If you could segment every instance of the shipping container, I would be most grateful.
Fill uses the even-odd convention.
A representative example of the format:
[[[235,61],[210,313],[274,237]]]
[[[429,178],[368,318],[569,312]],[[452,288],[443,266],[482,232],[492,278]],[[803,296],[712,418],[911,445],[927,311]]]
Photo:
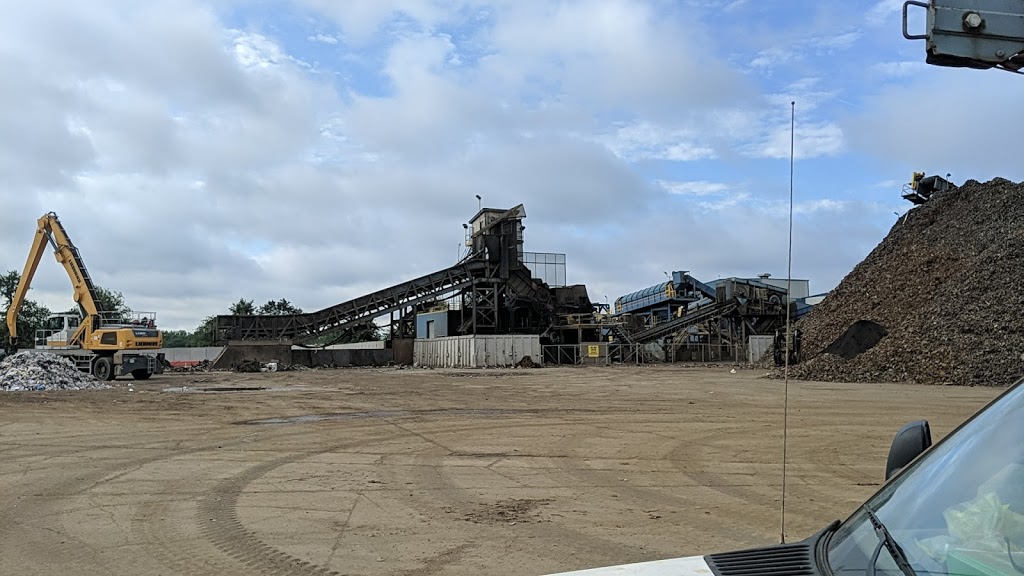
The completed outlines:
[[[461,336],[425,339],[417,339],[414,344],[414,363],[419,366],[484,368],[489,367],[509,367],[516,366],[528,355],[533,363],[538,364],[542,363],[542,353],[539,335],[478,335],[476,336]]]

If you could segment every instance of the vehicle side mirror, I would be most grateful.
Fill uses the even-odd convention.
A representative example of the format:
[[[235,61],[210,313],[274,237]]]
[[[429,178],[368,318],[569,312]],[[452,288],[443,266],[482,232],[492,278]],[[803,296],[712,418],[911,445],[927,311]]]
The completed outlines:
[[[907,423],[896,433],[889,452],[886,465],[885,477],[886,481],[908,464],[932,445],[932,440],[929,423],[925,420]]]

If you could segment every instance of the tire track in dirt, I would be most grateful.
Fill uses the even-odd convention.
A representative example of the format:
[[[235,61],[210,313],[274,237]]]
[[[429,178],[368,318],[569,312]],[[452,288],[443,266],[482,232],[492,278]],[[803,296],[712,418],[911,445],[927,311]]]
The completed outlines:
[[[534,542],[557,543],[570,542],[573,554],[579,558],[610,556],[621,558],[633,557],[638,550],[632,545],[589,532],[579,530],[564,522],[556,522],[518,523],[515,529],[526,538],[532,538]],[[400,496],[411,507],[424,510],[465,508],[468,502],[480,499],[473,488],[460,485],[456,476],[452,475],[452,468],[432,456],[424,456],[419,459],[419,465],[423,467],[421,474],[431,476],[433,486],[428,495],[418,495]],[[566,481],[562,489],[577,490],[587,487],[571,480],[575,476],[569,472],[580,466],[584,457],[551,456],[537,456],[556,463],[556,469],[565,474]],[[553,419],[548,422],[513,422],[506,425],[483,428],[476,431],[500,431],[512,427],[517,431],[526,428],[574,427],[586,424],[586,419],[570,422],[563,419]],[[527,492],[532,491],[544,492],[560,487],[549,484],[542,487],[520,486],[514,490]],[[518,455],[512,451],[506,454],[480,454],[481,458],[491,460],[491,465],[504,458]],[[517,481],[496,471],[491,471],[512,483]],[[539,548],[533,548],[529,553],[547,555]],[[616,415],[615,411],[601,411],[603,415]],[[440,431],[432,430],[423,434],[435,435]],[[460,430],[444,429],[446,433]],[[490,469],[487,465],[480,469]]]
[[[128,461],[114,461],[103,463],[111,465],[64,480],[39,486],[32,496],[32,506],[23,506],[22,511],[14,512],[15,507],[7,506],[0,508],[0,526],[8,527],[25,525],[63,535],[82,544],[61,549],[61,562],[82,569],[86,566],[95,565],[104,566],[100,554],[75,535],[62,521],[66,507],[65,499],[69,496],[79,496],[98,486],[124,475],[126,470],[136,470],[144,466],[164,460],[168,458],[167,450],[162,450],[161,454],[132,459]],[[172,453],[174,457],[198,453],[215,448],[212,444]],[[21,540],[4,538],[4,546],[16,547]]]
[[[238,501],[245,488],[275,469],[323,454],[354,449],[383,442],[408,438],[418,438],[430,444],[429,439],[403,425],[399,426],[387,419],[376,419],[377,425],[393,427],[397,432],[383,436],[377,436],[286,456],[258,464],[221,482],[204,498],[200,500],[198,510],[198,522],[201,534],[223,552],[249,569],[262,574],[278,574],[282,576],[316,576],[339,575],[342,573],[289,554],[264,541],[257,532],[245,527],[238,515]],[[445,429],[451,433],[483,432],[505,429],[507,424],[489,425],[452,426]],[[441,557],[458,560],[462,554],[448,554]]]
[[[232,557],[261,572],[291,575],[318,574],[338,574],[327,567],[308,562],[279,550],[261,539],[257,532],[247,529],[238,518],[238,499],[247,487],[272,470],[322,454],[353,449],[395,439],[419,438],[434,448],[442,447],[428,437],[444,433],[458,434],[500,432],[509,428],[543,428],[567,425],[561,420],[531,423],[511,422],[498,424],[445,426],[427,431],[411,430],[410,425],[442,421],[418,416],[414,421],[405,421],[398,427],[388,418],[379,419],[380,424],[393,426],[399,432],[385,437],[374,437],[268,461],[221,483],[211,494],[220,496],[205,499],[200,505],[200,522],[203,536]],[[420,485],[428,486],[429,496],[405,495],[404,489],[392,495],[413,509],[427,511],[431,517],[446,503],[462,506],[476,498],[470,496],[470,491],[451,480],[441,459],[453,454],[447,447],[444,455],[421,455],[415,458],[419,465]],[[522,524],[521,530],[530,530],[538,538],[549,541],[572,542],[574,551],[584,556],[588,553],[607,553],[610,548],[620,549],[621,555],[636,551],[627,545],[560,525],[545,524]],[[438,555],[417,560],[431,566],[458,562],[463,555],[446,553],[443,549]],[[458,494],[467,495],[461,499]]]
[[[44,480],[36,485],[30,497],[20,501],[12,501],[0,507],[0,526],[4,532],[14,527],[23,526],[64,536],[80,545],[61,548],[60,562],[82,571],[88,566],[96,566],[105,573],[111,572],[102,559],[100,553],[75,534],[77,529],[67,525],[65,517],[69,512],[68,499],[85,495],[98,487],[121,478],[147,466],[174,459],[227,449],[244,449],[253,441],[249,435],[202,444],[191,448],[170,449],[144,446],[137,442],[123,448],[157,453],[125,460],[99,460],[99,468],[57,481]],[[22,538],[0,538],[0,551],[5,562],[13,556],[8,550],[18,551]],[[167,533],[144,533],[143,545],[155,544],[157,549],[168,546]],[[204,431],[200,439],[223,432],[237,433],[237,426],[229,424],[218,428]],[[297,430],[280,433],[277,439],[306,436],[308,432]],[[185,564],[192,568],[181,573],[195,573],[194,559]],[[109,445],[104,443],[96,449],[107,450]],[[179,558],[182,552],[179,548],[176,553]],[[181,485],[188,485],[188,479]],[[136,525],[133,516],[132,525]]]
[[[716,430],[676,440],[675,446],[662,461],[670,463],[682,477],[692,482],[696,487],[713,492],[744,506],[755,504],[748,495],[723,482],[719,485],[708,484],[709,477],[694,474],[680,464],[687,461],[689,451],[703,442],[719,436],[722,431]],[[649,487],[633,484],[625,484],[613,489],[620,502],[632,502],[637,509],[654,508],[662,509],[666,506],[674,506],[684,510],[691,510],[693,501],[675,492],[686,487],[670,488]],[[752,531],[738,528],[736,524],[721,520],[714,516],[705,514],[700,516],[700,525],[738,543],[760,543],[761,537]],[[573,474],[587,484],[600,485],[608,485],[608,476],[612,471],[580,467],[567,469],[568,473]],[[571,450],[592,439],[590,435],[578,435],[566,439]],[[634,470],[633,474],[643,474]]]

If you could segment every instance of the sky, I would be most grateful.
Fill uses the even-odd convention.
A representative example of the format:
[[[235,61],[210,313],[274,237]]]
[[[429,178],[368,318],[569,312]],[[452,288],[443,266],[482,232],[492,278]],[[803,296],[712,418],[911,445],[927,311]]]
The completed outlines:
[[[786,277],[790,172],[791,102],[795,102],[793,277],[809,279],[812,294],[830,290],[882,239],[908,204],[899,191],[914,169],[963,180],[1024,179],[1024,166],[1011,160],[1024,124],[1017,113],[1024,80],[1006,72],[939,68],[924,64],[924,43],[902,39],[900,0],[580,0],[574,1],[472,0],[118,1],[76,2],[0,0],[0,133],[0,270],[21,270],[40,214],[57,212],[98,284],[123,293],[134,310],[155,312],[164,329],[191,329],[240,298],[262,301],[284,298],[309,311],[447,267],[460,256],[464,224],[476,211],[478,193],[485,207],[525,206],[527,251],[566,253],[568,282],[586,284],[592,300],[603,301],[663,281],[665,272],[685,269],[701,280],[766,273]],[[49,255],[39,267],[30,297],[57,311],[71,307],[71,284]]]

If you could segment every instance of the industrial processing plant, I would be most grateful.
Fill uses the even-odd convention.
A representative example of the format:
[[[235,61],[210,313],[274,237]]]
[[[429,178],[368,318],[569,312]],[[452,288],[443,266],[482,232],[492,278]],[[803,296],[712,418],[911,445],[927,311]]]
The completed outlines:
[[[333,365],[391,362],[426,366],[475,367],[516,365],[526,360],[533,364],[592,364],[697,361],[756,361],[770,349],[788,315],[795,321],[812,307],[808,280],[777,279],[765,273],[752,278],[730,277],[703,282],[686,271],[674,271],[666,281],[617,297],[613,307],[593,303],[584,284],[566,285],[566,259],[563,253],[524,252],[525,208],[520,204],[510,209],[481,208],[466,224],[466,255],[452,266],[315,312],[290,315],[221,315],[216,318],[217,337],[227,346],[217,363],[224,369],[245,356],[265,361],[270,356],[290,356],[289,363],[329,362]],[[338,345],[354,332],[383,318],[388,322],[387,338],[373,354],[365,353],[366,345]]]

